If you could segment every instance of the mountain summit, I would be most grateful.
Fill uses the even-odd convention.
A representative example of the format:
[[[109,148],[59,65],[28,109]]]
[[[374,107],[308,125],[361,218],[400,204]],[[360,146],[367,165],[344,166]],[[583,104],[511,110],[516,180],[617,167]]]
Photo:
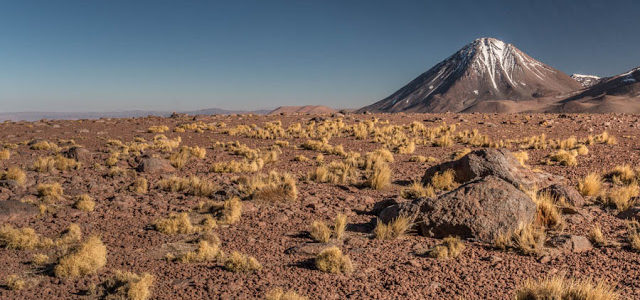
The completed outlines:
[[[483,102],[493,100],[527,100],[563,94],[582,88],[580,83],[563,73],[532,58],[514,46],[494,38],[480,38],[467,45],[413,80],[390,96],[371,105],[360,109],[360,111],[383,112],[458,112],[482,110]]]

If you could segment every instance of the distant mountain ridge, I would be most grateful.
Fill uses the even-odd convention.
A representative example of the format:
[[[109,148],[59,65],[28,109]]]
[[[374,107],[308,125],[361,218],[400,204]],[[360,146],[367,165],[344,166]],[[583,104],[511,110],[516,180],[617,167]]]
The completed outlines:
[[[481,38],[475,40],[416,78],[388,97],[368,106],[362,108],[358,111],[385,112],[463,112],[484,105],[483,101],[504,100],[529,100],[566,94],[581,88],[581,84],[564,73],[534,59],[512,45],[493,38]]]
[[[128,118],[150,116],[161,116],[168,117],[174,112],[169,111],[157,111],[135,110],[129,111],[99,112],[12,112],[0,113],[0,121],[6,120],[17,121],[35,121],[43,119],[88,119],[111,118]],[[267,114],[269,110],[242,111],[240,110],[228,110],[216,108],[188,111],[178,111],[176,112],[191,115],[215,115],[220,114],[224,115],[233,114],[245,114],[249,113],[258,114]]]
[[[268,113],[269,114],[292,113],[320,114],[325,113],[333,113],[338,111],[327,106],[317,105],[305,105],[303,106],[281,106]]]

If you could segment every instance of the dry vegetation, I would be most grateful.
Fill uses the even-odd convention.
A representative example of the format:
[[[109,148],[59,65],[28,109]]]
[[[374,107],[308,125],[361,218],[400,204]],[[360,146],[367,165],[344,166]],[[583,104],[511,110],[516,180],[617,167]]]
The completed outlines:
[[[618,294],[604,284],[556,277],[523,283],[518,289],[513,284],[540,267],[558,268],[581,256],[558,254],[549,264],[540,259],[550,253],[548,241],[560,234],[581,234],[591,241],[604,265],[612,257],[628,268],[626,259],[640,252],[640,224],[628,221],[626,233],[615,215],[640,204],[640,171],[634,156],[628,160],[598,157],[609,150],[626,151],[634,147],[634,133],[627,136],[614,126],[608,129],[622,140],[603,130],[600,134],[554,132],[559,126],[533,115],[511,116],[513,123],[493,121],[504,117],[491,115],[388,116],[356,114],[294,117],[234,116],[205,117],[210,123],[179,115],[165,119],[134,118],[125,130],[117,125],[128,120],[73,121],[83,125],[97,123],[90,129],[70,127],[61,138],[59,129],[48,136],[52,121],[19,124],[32,131],[45,132],[50,141],[21,136],[4,137],[0,144],[0,178],[0,191],[11,193],[3,200],[15,200],[37,207],[34,216],[6,220],[0,227],[0,249],[11,266],[3,277],[7,291],[0,291],[0,298],[17,298],[59,288],[71,291],[58,293],[72,299],[74,292],[101,299],[134,299],[202,297],[202,289],[214,296],[233,298],[308,299],[295,291],[302,291],[311,298],[333,297],[342,298],[412,298],[404,289],[415,289],[426,298],[450,298],[477,288],[471,281],[487,274],[479,265],[497,249],[505,251],[497,255],[509,266],[517,261],[523,270],[507,276],[496,272],[495,298],[540,299],[616,299]],[[422,198],[433,198],[459,188],[454,168],[439,172],[423,182],[416,179],[437,162],[460,159],[472,151],[488,147],[512,150],[516,160],[529,172],[546,171],[564,175],[587,201],[587,208],[570,206],[562,199],[536,189],[526,192],[536,204],[535,222],[496,236],[492,248],[474,239],[462,240],[454,235],[440,240],[415,235],[414,216],[400,215],[385,224],[373,213],[381,202],[397,203]],[[440,279],[443,267],[459,268],[470,275],[464,280],[451,275],[451,282],[433,282],[443,286],[436,291],[420,289],[421,281],[407,282],[407,273],[426,278],[425,271]],[[346,250],[364,273],[357,276],[381,273],[385,282],[363,282],[356,292],[346,283],[350,277],[319,273],[350,275],[356,270]],[[158,158],[174,167],[156,173],[135,168],[146,157]],[[522,121],[537,130],[533,136],[517,130]],[[88,149],[90,156],[74,155],[72,147]],[[636,290],[620,290],[628,299],[638,296]],[[581,216],[609,214],[600,221]],[[300,285],[289,286],[287,280],[300,277]],[[204,271],[208,274],[205,281],[196,280]],[[588,266],[592,272],[610,269]],[[139,273],[119,271],[124,266]],[[326,247],[319,253],[312,247]],[[43,288],[34,284],[36,276]],[[430,249],[416,247],[431,244]],[[127,260],[129,255],[140,261]]]

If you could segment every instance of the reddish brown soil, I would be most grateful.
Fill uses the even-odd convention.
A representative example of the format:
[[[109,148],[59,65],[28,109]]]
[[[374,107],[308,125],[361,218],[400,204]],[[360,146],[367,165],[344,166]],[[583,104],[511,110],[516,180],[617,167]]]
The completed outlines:
[[[88,163],[78,170],[49,174],[29,171],[25,190],[0,189],[0,200],[18,199],[35,194],[36,183],[56,181],[62,184],[67,198],[55,207],[57,212],[43,216],[19,218],[10,222],[15,226],[30,226],[43,235],[54,238],[72,222],[80,225],[85,235],[99,234],[108,249],[107,265],[96,274],[75,279],[60,279],[30,264],[33,254],[42,253],[55,257],[55,249],[39,250],[12,250],[0,248],[0,282],[10,273],[37,279],[37,284],[19,292],[0,287],[0,299],[87,299],[86,290],[93,284],[98,284],[118,270],[151,273],[157,278],[152,289],[154,299],[245,299],[262,298],[268,290],[278,287],[295,290],[311,299],[509,299],[524,280],[559,273],[578,278],[595,278],[614,286],[623,299],[640,298],[640,254],[629,249],[624,220],[618,219],[615,211],[594,204],[581,209],[584,218],[566,216],[566,232],[585,235],[594,224],[599,223],[608,239],[619,242],[622,246],[597,248],[583,253],[568,253],[544,262],[533,256],[525,256],[512,251],[497,251],[487,245],[466,241],[466,249],[459,258],[442,261],[417,255],[420,251],[436,244],[440,240],[411,235],[390,242],[372,239],[370,222],[376,217],[369,213],[376,202],[397,197],[407,183],[420,178],[429,165],[407,161],[411,155],[395,154],[392,187],[383,191],[347,186],[298,181],[299,197],[294,203],[268,203],[246,200],[240,222],[215,229],[226,253],[236,250],[255,256],[265,267],[257,273],[241,274],[226,271],[216,262],[190,264],[165,261],[166,244],[193,240],[198,235],[167,235],[154,230],[150,225],[155,219],[168,216],[172,212],[190,211],[201,199],[178,193],[163,192],[155,187],[161,175],[138,174],[150,180],[150,192],[145,195],[137,195],[126,190],[134,178],[129,175],[111,178]],[[561,116],[555,115],[416,114],[360,115],[345,115],[345,123],[377,117],[395,124],[407,124],[416,120],[433,127],[443,122],[459,124],[460,130],[475,128],[494,139],[519,138],[545,133],[549,138],[586,137],[606,130],[618,139],[617,145],[591,144],[588,155],[579,157],[578,167],[547,166],[540,163],[551,150],[529,150],[530,166],[567,177],[573,184],[590,171],[605,171],[624,163],[636,166],[640,163],[639,116],[606,114]],[[7,122],[0,124],[0,142],[19,143],[37,138],[50,140],[73,139],[93,153],[95,163],[104,164],[107,138],[128,142],[139,136],[151,141],[155,134],[146,132],[151,125],[166,125],[172,129],[177,125],[194,121],[190,117],[179,119],[151,117],[147,118],[73,121]],[[313,256],[299,249],[316,247],[305,232],[315,219],[330,221],[338,212],[349,215],[348,235],[339,247],[353,260],[355,272],[349,276],[324,273],[313,268]],[[238,140],[252,147],[269,147],[274,140],[250,139],[207,131],[178,133],[170,131],[164,135],[182,137],[182,145],[207,147],[206,159],[192,161],[178,173],[183,176],[195,174],[220,184],[222,190],[232,185],[233,174],[210,173],[208,168],[213,162],[238,158],[212,146],[214,142]],[[291,139],[277,162],[266,166],[262,173],[273,169],[290,172],[301,178],[314,167],[313,162],[293,162],[294,155],[316,156],[317,152],[295,149],[304,139]],[[314,116],[305,115],[278,116],[221,116],[197,117],[204,122],[225,122],[229,126],[281,120],[285,128],[293,122],[305,122]],[[51,153],[43,150],[32,150],[21,144],[9,160],[0,161],[0,170],[16,164],[27,170],[36,158]],[[346,150],[365,152],[380,148],[379,144],[352,138],[333,138],[331,144],[342,144]],[[427,155],[446,161],[454,151],[465,146],[457,145],[446,148],[417,145],[414,155]],[[94,212],[83,212],[72,208],[73,196],[87,192],[98,202]],[[120,161],[120,166],[133,170],[133,159]],[[327,154],[326,161],[338,158]],[[216,198],[222,200],[227,197],[221,193]],[[550,125],[539,125],[546,119]]]

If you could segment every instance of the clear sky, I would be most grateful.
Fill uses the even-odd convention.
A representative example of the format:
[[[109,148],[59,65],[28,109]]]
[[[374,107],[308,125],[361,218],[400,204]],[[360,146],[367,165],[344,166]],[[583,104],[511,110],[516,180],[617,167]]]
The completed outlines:
[[[272,108],[281,105],[321,104],[341,108],[358,108],[383,98],[474,39],[483,36],[495,37],[513,44],[533,57],[567,73],[584,73],[604,76],[618,74],[640,65],[640,1],[545,1],[389,1],[267,0],[191,1],[41,0],[0,1],[0,111],[106,111],[135,109],[156,110],[188,110],[205,108],[248,109]]]

